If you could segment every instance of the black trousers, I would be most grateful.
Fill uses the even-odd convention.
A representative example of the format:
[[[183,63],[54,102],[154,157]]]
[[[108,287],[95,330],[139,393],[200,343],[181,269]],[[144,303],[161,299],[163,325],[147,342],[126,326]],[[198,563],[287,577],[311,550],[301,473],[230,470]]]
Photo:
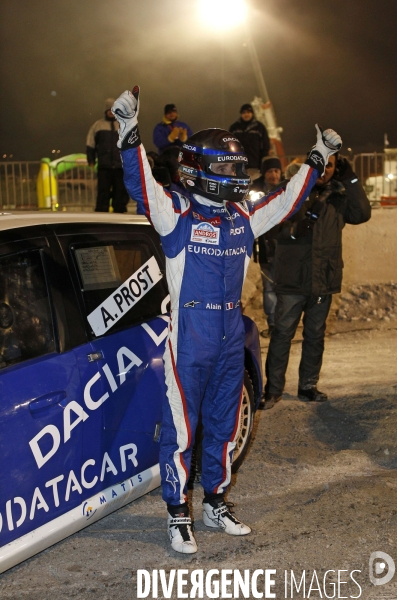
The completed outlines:
[[[303,311],[303,334],[302,353],[299,368],[299,387],[306,388],[317,384],[321,368],[324,348],[324,338],[326,326],[326,320],[330,309],[332,298],[331,294],[321,297],[322,302],[318,303],[315,296],[278,294],[275,317],[275,327],[271,336],[266,363],[266,372],[267,380],[265,391],[272,394],[282,394],[285,384],[285,376],[288,364],[291,344]]]
[[[97,199],[95,211],[98,212],[109,212],[110,199],[115,213],[123,213],[127,212],[127,206],[129,199],[128,193],[125,187],[123,179],[123,169],[119,168],[114,169],[98,169],[98,180]]]

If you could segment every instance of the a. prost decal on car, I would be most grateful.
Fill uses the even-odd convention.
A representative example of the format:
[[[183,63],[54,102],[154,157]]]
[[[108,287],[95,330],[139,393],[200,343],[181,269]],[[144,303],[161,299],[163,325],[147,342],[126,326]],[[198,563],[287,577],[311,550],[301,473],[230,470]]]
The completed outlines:
[[[105,333],[118,321],[163,277],[155,257],[152,257],[145,263],[134,273],[87,317],[89,323],[95,335],[99,336]]]
[[[202,223],[192,225],[191,241],[206,244],[219,245],[220,229],[211,225],[209,222],[200,222]]]

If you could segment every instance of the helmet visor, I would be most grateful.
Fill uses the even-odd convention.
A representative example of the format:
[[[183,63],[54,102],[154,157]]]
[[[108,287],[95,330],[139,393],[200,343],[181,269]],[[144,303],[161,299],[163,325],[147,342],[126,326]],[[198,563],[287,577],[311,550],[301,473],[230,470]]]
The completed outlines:
[[[210,171],[216,175],[220,175],[220,176],[224,175],[229,176],[236,177],[237,174],[236,169],[236,163],[232,162],[228,162],[226,163],[210,163],[208,167],[209,171]]]
[[[210,163],[207,167],[207,172],[221,177],[223,176],[230,177],[236,177],[239,179],[244,179],[249,177],[246,168],[246,162],[224,162],[222,163]]]

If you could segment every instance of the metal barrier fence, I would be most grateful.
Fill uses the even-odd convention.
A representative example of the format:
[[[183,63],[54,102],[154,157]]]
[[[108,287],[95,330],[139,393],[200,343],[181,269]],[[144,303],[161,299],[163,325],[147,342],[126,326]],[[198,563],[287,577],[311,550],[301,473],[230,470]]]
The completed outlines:
[[[95,209],[97,190],[97,175],[93,168],[89,167],[81,162],[79,164],[66,162],[62,161],[56,165],[55,176],[57,187],[57,200],[55,208],[58,210],[91,211]]]
[[[0,162],[0,210],[30,210],[45,209],[52,210],[87,211],[94,210],[96,201],[97,177],[93,169],[87,166],[86,161],[60,161],[53,168],[48,162],[40,161],[24,161]]]
[[[0,208],[3,210],[33,210],[37,209],[37,202],[36,183],[41,164],[40,161],[15,161],[11,162],[0,162]]]
[[[0,162],[0,210],[30,210],[45,209],[49,210],[88,211],[94,210],[96,201],[97,179],[96,172],[88,166],[84,158],[73,161],[61,160],[52,165],[47,161],[24,161]],[[353,159],[353,169],[361,181],[372,204],[380,206],[397,205],[397,149],[388,149],[381,153],[368,153],[356,155]],[[286,156],[280,158],[284,164],[288,164],[293,157]]]
[[[364,188],[371,203],[375,205],[390,206],[397,206],[397,149],[387,149],[382,153],[364,153],[355,156],[353,160],[353,169],[363,184]]]

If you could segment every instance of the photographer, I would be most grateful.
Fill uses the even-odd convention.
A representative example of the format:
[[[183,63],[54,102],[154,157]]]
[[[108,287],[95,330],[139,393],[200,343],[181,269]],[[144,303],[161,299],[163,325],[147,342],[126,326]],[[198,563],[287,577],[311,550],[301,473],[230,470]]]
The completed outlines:
[[[277,298],[275,325],[271,335],[266,364],[265,408],[271,408],[281,398],[284,387],[291,343],[303,312],[303,334],[302,353],[299,369],[298,397],[304,400],[324,402],[328,396],[317,389],[323,354],[325,329],[333,293],[341,292],[342,272],[342,230],[345,224],[359,224],[368,221],[371,215],[371,208],[365,193],[347,159],[341,159],[335,154],[330,156],[323,175],[318,178],[312,192],[295,215],[283,223],[277,238],[274,279]]]

